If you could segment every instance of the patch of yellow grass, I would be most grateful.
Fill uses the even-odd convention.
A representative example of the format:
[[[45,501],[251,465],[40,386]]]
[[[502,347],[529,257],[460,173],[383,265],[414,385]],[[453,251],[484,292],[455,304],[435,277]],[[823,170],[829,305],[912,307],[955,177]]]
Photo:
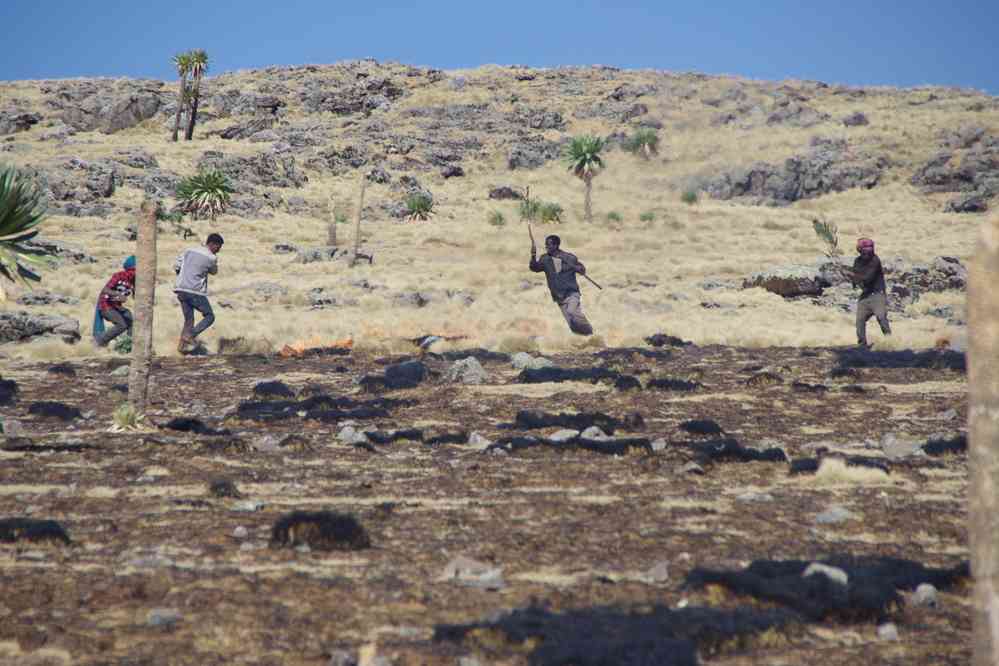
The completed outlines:
[[[832,457],[822,459],[818,470],[814,476],[810,479],[811,485],[820,486],[840,486],[844,485],[855,486],[886,485],[891,483],[890,475],[881,470],[867,467],[849,466],[841,459]]]

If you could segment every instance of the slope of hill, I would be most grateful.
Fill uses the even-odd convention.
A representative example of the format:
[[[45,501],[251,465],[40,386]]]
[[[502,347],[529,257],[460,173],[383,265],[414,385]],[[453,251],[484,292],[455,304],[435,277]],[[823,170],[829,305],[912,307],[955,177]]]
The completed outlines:
[[[243,336],[266,348],[303,338],[354,337],[360,347],[393,348],[409,338],[432,333],[506,351],[633,343],[661,329],[698,342],[754,346],[850,344],[854,333],[844,288],[833,298],[785,299],[761,289],[742,289],[743,279],[760,270],[816,265],[824,248],[810,226],[817,216],[837,224],[848,256],[856,235],[872,235],[897,276],[939,256],[968,257],[982,212],[999,191],[999,100],[972,90],[853,88],[806,81],[764,82],[725,77],[593,67],[547,69],[489,66],[451,73],[370,60],[221,74],[206,80],[202,116],[193,142],[169,142],[176,101],[175,82],[93,79],[0,82],[0,160],[36,173],[52,201],[43,236],[81,250],[95,262],[65,258],[41,285],[64,299],[43,311],[78,318],[87,336],[95,295],[119,262],[134,249],[127,233],[147,192],[171,205],[177,181],[208,166],[227,172],[238,190],[230,211],[216,221],[184,220],[201,239],[212,229],[226,236],[219,276],[212,286],[218,317],[213,338]],[[584,288],[584,306],[599,336],[585,341],[569,335],[539,276],[527,272],[529,243],[515,200],[490,199],[490,192],[505,186],[563,206],[562,222],[536,231],[558,233],[605,289]],[[891,348],[922,347],[960,335],[964,292],[947,289],[897,303],[895,338],[878,344]],[[340,259],[300,264],[295,251],[324,246],[333,215],[352,220],[362,176],[369,179],[363,214],[363,248],[375,261],[351,269]],[[582,187],[558,157],[567,138],[582,133],[609,138],[605,170],[594,182],[595,221],[582,221]],[[164,224],[160,245],[157,353],[171,354],[179,327],[179,311],[170,294],[172,257],[195,239],[184,240]],[[16,354],[43,358],[95,354],[91,347],[41,339],[17,347]],[[660,152],[648,159],[621,150],[621,142],[640,127],[658,130]],[[436,215],[428,222],[407,222],[403,202],[412,191],[432,194]],[[2,308],[17,310],[23,293],[13,288]],[[337,225],[340,244],[353,240],[353,225]],[[494,211],[503,214],[505,225],[487,223]]]

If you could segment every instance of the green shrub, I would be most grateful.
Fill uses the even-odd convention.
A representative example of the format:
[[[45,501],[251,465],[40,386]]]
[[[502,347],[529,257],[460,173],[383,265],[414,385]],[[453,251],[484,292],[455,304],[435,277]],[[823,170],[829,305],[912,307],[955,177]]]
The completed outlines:
[[[610,211],[612,212],[607,213],[606,218],[607,222],[616,223],[621,222],[623,218],[621,214],[615,211]]]
[[[164,221],[176,223],[181,223],[183,220],[184,214],[183,210],[168,211],[161,206],[157,208],[156,215],[156,219],[159,221]]]
[[[657,133],[654,129],[648,128],[636,130],[634,134],[623,142],[622,146],[626,151],[643,156],[647,159],[658,153],[659,138]]]
[[[118,406],[114,411],[112,415],[113,423],[121,428],[133,428],[138,424],[139,416],[132,404],[126,402]]]
[[[123,354],[130,354],[132,351],[132,347],[133,343],[132,338],[129,334],[125,334],[118,337],[114,342],[112,347],[115,352]]]
[[[337,224],[348,224],[349,220],[347,214],[341,211],[334,212],[334,222]]]
[[[542,223],[560,223],[563,209],[558,203],[550,202],[545,202],[541,204],[539,212],[539,221]]]
[[[427,220],[434,215],[433,207],[434,203],[432,197],[422,193],[415,193],[406,198],[406,204],[407,212],[410,220],[419,220],[423,221]]]
[[[519,212],[521,219],[528,221],[536,221],[539,219],[542,202],[536,199],[524,199],[520,201]]]
[[[231,186],[227,176],[218,170],[196,174],[181,181],[177,188],[176,193],[181,205],[181,210],[192,214],[196,219],[205,216],[214,219],[226,210],[231,200],[231,196],[235,191]]]
[[[487,220],[490,225],[497,227],[501,227],[505,225],[506,221],[505,217],[502,212],[498,211],[492,211],[489,215]]]
[[[654,222],[656,217],[654,211],[647,211],[640,214],[640,221],[645,222]]]
[[[693,205],[697,204],[699,199],[698,194],[695,190],[687,190],[682,193],[681,198],[682,202],[688,205]]]

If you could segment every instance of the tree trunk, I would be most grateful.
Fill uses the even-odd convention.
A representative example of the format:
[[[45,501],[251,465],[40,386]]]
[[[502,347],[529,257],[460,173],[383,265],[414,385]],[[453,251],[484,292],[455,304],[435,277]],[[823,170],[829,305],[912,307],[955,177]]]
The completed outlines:
[[[584,218],[587,224],[592,224],[592,207],[591,203],[592,183],[592,175],[586,175],[584,178],[585,187],[584,206]]]
[[[972,571],[974,579],[973,608],[973,631],[974,665],[981,666],[999,664],[999,292],[994,288],[999,282],[999,218],[984,223],[976,254],[969,271],[968,298],[969,340],[968,369],[970,407],[968,424],[970,443],[968,467],[970,471],[969,506],[969,530]]]
[[[149,374],[151,368],[153,347],[153,314],[155,294],[157,225],[156,220],[157,202],[147,198],[142,205],[137,239],[136,264],[135,316],[133,324],[133,342],[128,399],[138,414],[144,413],[147,405]]]
[[[367,181],[366,177],[362,172],[361,179],[361,184],[357,211],[356,212],[355,235],[353,251],[350,262],[350,266],[353,267],[357,261],[359,250],[362,212]]]
[[[329,199],[329,211],[330,219],[328,228],[327,245],[331,247],[337,247],[337,225],[334,200],[332,196]]]
[[[180,88],[174,125],[172,135],[172,141],[177,143],[182,112],[184,105],[186,88],[187,84],[185,75],[180,78]]]
[[[188,125],[185,136],[185,140],[191,141],[193,137],[193,133],[196,121],[197,112],[200,99],[200,90],[201,76],[196,76],[194,82],[194,84],[189,112],[190,116],[188,120]]]

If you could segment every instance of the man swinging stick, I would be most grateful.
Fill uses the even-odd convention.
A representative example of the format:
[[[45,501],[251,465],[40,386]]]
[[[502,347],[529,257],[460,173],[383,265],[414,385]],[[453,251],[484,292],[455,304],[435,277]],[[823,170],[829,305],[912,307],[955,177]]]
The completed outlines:
[[[573,254],[560,250],[560,238],[556,235],[548,235],[545,240],[546,253],[537,258],[536,246],[529,223],[528,228],[532,244],[529,268],[533,272],[545,272],[548,286],[553,299],[559,306],[572,332],[579,335],[592,335],[593,329],[583,312],[580,303],[580,293],[576,278],[577,272],[599,288],[603,288],[586,275],[586,268]]]

